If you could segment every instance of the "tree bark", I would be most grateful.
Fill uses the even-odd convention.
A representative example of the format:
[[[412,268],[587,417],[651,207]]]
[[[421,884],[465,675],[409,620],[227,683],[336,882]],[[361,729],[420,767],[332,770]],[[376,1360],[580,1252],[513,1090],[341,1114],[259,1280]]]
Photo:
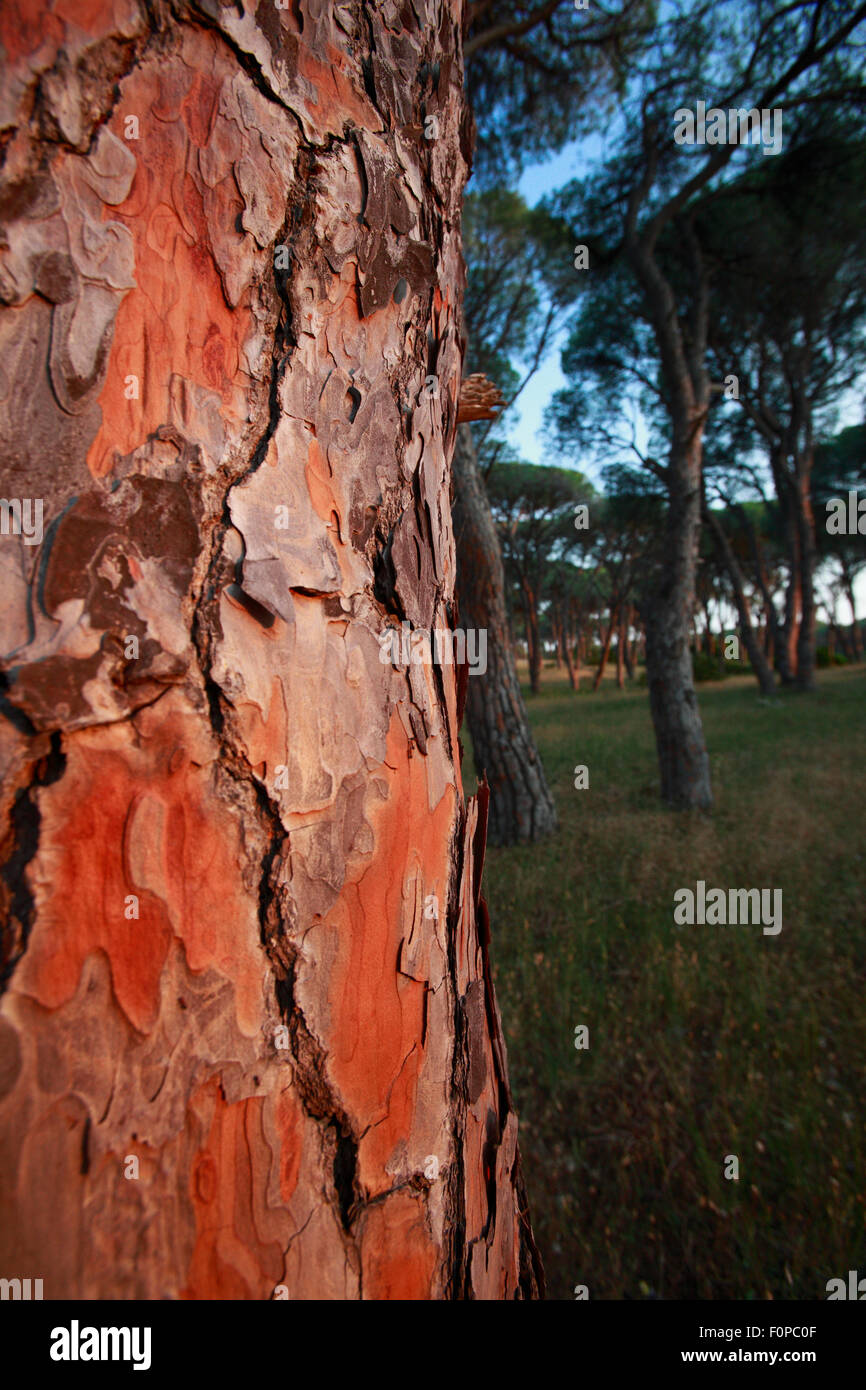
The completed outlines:
[[[669,397],[671,443],[665,476],[668,499],[664,541],[643,605],[649,694],[659,762],[662,799],[672,808],[709,809],[712,805],[710,767],[695,690],[689,638],[696,603],[696,576],[701,524],[702,466],[702,441],[710,397],[710,384],[705,362],[709,283],[695,236],[687,235],[686,241],[694,262],[695,292],[687,346],[674,292],[655,261],[653,234],[645,243],[636,238],[633,221],[638,205],[632,202],[626,240],[627,253],[644,292]]]
[[[522,574],[520,582],[522,602],[527,640],[527,653],[531,693],[539,694],[542,663],[542,648],[539,630],[536,594],[527,576]]]
[[[618,613],[618,606],[614,602],[611,607],[608,625],[602,636],[599,661],[593,683],[593,691],[597,691],[604,676],[614,629],[616,624]]]
[[[629,633],[634,620],[634,610],[632,605],[628,605],[623,625],[624,647],[624,657],[627,675],[630,682],[634,677],[634,659],[633,646],[634,640]]]
[[[788,560],[788,579],[785,592],[784,617],[781,636],[782,658],[781,676],[784,682],[797,683],[797,667],[798,637],[801,609],[801,563],[800,538],[796,512],[790,493],[790,488],[786,485],[783,490],[785,513],[785,531]]]
[[[705,619],[705,631],[703,643],[704,650],[709,657],[714,656],[714,644],[709,603],[708,601],[703,604],[703,608]]]
[[[772,670],[764,654],[752,621],[749,602],[746,594],[744,578],[735,554],[722,525],[709,507],[703,514],[712,534],[721,560],[728,574],[733,591],[739,620],[740,630],[754,672],[763,696],[775,696],[775,682]]]
[[[459,426],[454,457],[454,494],[452,507],[458,564],[457,591],[461,624],[487,631],[487,669],[484,674],[467,678],[466,713],[478,776],[486,778],[490,788],[489,843],[503,846],[539,839],[555,830],[557,822],[555,808],[526,713],[507,628],[502,557],[489,502],[477,464],[470,426]]]
[[[626,621],[624,609],[621,607],[617,632],[617,686],[620,690],[624,689],[624,659],[625,629]]]
[[[815,689],[816,675],[816,624],[817,620],[814,581],[816,550],[810,492],[810,481],[812,466],[811,449],[797,462],[796,517],[800,566],[800,620],[798,629],[796,650],[797,664],[796,682],[798,689],[809,691]]]
[[[857,617],[856,604],[853,587],[853,581],[846,565],[843,577],[845,594],[851,611],[851,640],[854,662],[860,662],[863,658],[863,637]]]
[[[555,602],[551,606],[551,615],[552,631],[555,643],[555,662],[557,670],[561,670],[563,663],[563,631],[561,610]]]
[[[780,625],[773,596],[770,590],[761,548],[754,526],[744,507],[738,505],[737,513],[745,529],[756,582],[760,591],[766,620],[766,633],[767,637],[766,656],[779,676],[783,685],[793,684],[793,671],[790,664],[784,628]]]
[[[389,659],[388,629],[405,621],[422,634],[448,626],[456,571],[448,494],[459,385],[460,205],[468,145],[459,48],[462,4],[414,1],[386,19],[383,6],[119,3],[62,8],[33,2],[27,23],[0,16],[10,77],[3,98],[2,463],[4,496],[39,493],[47,525],[40,545],[3,537],[2,893],[4,974],[0,1013],[0,1272],[43,1278],[45,1299],[508,1299],[537,1296],[543,1279],[527,1216],[504,1047],[488,961],[489,923],[480,890],[487,796],[464,800],[459,768],[457,672]]]
[[[674,808],[710,809],[712,802],[709,763],[695,690],[688,638],[695,597],[695,576],[700,530],[700,441],[695,430],[689,450],[673,450],[669,472],[669,505],[666,526],[665,563],[655,588],[645,605],[646,665],[651,709],[659,761],[662,799]]]

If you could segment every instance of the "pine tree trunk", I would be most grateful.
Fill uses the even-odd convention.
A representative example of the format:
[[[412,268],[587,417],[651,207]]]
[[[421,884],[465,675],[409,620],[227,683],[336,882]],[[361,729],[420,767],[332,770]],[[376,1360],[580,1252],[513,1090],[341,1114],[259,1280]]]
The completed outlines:
[[[461,625],[487,631],[487,671],[467,679],[466,713],[478,776],[485,776],[490,788],[489,843],[503,845],[536,840],[556,829],[556,813],[526,712],[507,629],[502,558],[488,499],[478,468],[469,425],[459,426],[454,457],[453,517],[458,561],[458,604]]]
[[[542,649],[538,623],[537,600],[529,579],[524,574],[521,578],[521,595],[527,639],[527,654],[531,693],[537,695],[540,691],[540,681],[542,665]]]
[[[851,578],[846,573],[845,582],[845,592],[852,616],[851,631],[851,640],[854,662],[860,662],[863,658],[863,639],[856,611],[856,603]]]
[[[785,594],[785,613],[782,634],[782,644],[784,652],[782,675],[783,680],[796,684],[798,677],[797,659],[801,604],[800,557],[798,542],[792,542],[789,547],[789,563],[790,571]]]
[[[564,646],[564,656],[570,684],[570,688],[573,690],[578,690],[578,685],[573,654],[573,638],[572,633],[568,630]]]
[[[674,808],[710,809],[712,802],[709,763],[695,691],[689,637],[695,601],[695,576],[700,530],[700,435],[693,430],[690,447],[672,451],[670,468],[671,490],[664,550],[664,564],[653,593],[645,604],[646,664],[651,709],[659,761],[662,799]]]
[[[816,551],[809,483],[811,471],[811,455],[799,462],[796,494],[798,546],[800,561],[800,584],[801,612],[797,638],[797,688],[806,691],[816,688],[816,604],[814,590],[814,575]]]
[[[106,1],[0,22],[10,73],[3,100],[2,485],[5,495],[39,494],[47,526],[41,546],[3,537],[2,893],[4,978],[0,1012],[0,1272],[44,1279],[44,1298],[510,1299],[537,1295],[542,1277],[527,1218],[501,1029],[488,965],[488,919],[480,892],[487,796],[465,802],[459,773],[457,673],[389,658],[386,629],[405,621],[424,632],[448,626],[456,572],[448,493],[459,384],[460,198],[466,173],[459,0],[389,7]]]
[[[764,560],[754,526],[744,507],[737,507],[737,513],[745,528],[755,579],[761,595],[766,622],[766,651],[767,661],[778,674],[783,685],[790,685],[794,679],[789,663],[783,628],[779,622],[774,600],[769,587]]]
[[[616,606],[612,606],[607,628],[603,635],[599,662],[593,684],[593,691],[597,691],[604,676],[614,629],[616,624],[618,611]]]
[[[630,635],[630,631],[633,621],[633,607],[628,605],[623,623],[624,657],[627,675],[630,682],[634,679],[633,640]]]
[[[752,621],[750,607],[745,588],[745,582],[735,554],[723,527],[711,510],[707,509],[704,515],[712,534],[721,560],[728,574],[732,589],[738,614],[740,629],[752,668],[758,681],[761,692],[764,696],[773,696],[776,692],[775,682],[772,670],[764,654]]]
[[[689,639],[696,603],[696,576],[701,527],[702,441],[710,397],[710,384],[705,362],[708,281],[694,236],[686,236],[696,272],[696,338],[686,346],[673,290],[654,260],[654,238],[640,242],[633,237],[633,226],[627,237],[627,252],[643,288],[658,347],[668,393],[672,432],[667,473],[667,510],[664,536],[651,579],[643,597],[650,704],[659,761],[662,798],[669,806],[686,809],[710,809],[712,802],[709,762],[695,690]]]

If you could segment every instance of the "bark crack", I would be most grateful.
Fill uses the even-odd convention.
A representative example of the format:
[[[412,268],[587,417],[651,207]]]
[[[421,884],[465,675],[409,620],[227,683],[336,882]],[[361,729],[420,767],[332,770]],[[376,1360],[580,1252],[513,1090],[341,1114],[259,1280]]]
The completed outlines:
[[[26,951],[35,915],[35,899],[25,873],[39,849],[41,814],[38,803],[38,789],[58,782],[65,770],[66,762],[60,731],[54,731],[50,736],[50,751],[35,763],[30,783],[17,791],[9,817],[10,825],[7,843],[12,842],[0,871],[4,916],[0,979],[0,995],[5,991],[16,966]]]

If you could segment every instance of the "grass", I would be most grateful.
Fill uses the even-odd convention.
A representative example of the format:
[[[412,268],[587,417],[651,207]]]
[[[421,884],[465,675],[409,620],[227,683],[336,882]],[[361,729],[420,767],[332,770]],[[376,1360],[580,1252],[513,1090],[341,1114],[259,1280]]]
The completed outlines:
[[[698,688],[716,795],[712,816],[662,810],[646,690],[574,694],[554,671],[527,706],[559,811],[559,833],[540,846],[488,852],[484,886],[491,909],[493,969],[506,1037],[534,1228],[546,1267],[549,1298],[572,1298],[575,1284],[587,1284],[590,1298],[826,1298],[826,1281],[855,1269],[866,1276],[866,1007],[865,669],[819,672],[819,691],[763,703],[748,676]],[[774,887],[783,889],[783,930],[766,937],[759,926],[674,926],[673,894],[700,879],[719,887]],[[574,790],[573,768],[581,762],[589,767],[590,789]],[[575,1027],[589,1027],[589,1050],[575,1050]],[[739,1180],[724,1178],[726,1156],[738,1157]]]

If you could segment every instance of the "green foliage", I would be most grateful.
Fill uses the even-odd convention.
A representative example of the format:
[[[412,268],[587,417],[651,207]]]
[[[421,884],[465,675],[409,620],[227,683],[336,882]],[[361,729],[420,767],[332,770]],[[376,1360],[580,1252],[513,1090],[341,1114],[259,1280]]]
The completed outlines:
[[[693,675],[696,682],[717,681],[724,678],[726,674],[725,663],[703,650],[692,649],[692,663]]]
[[[486,184],[507,177],[516,178],[527,162],[542,159],[602,121],[609,114],[611,94],[622,91],[628,64],[652,29],[657,8],[653,0],[623,0],[612,6],[591,4],[586,11],[576,12],[573,0],[543,4],[536,0],[471,0],[467,5],[468,28],[464,44],[468,95],[477,125],[475,176]]]
[[[848,663],[846,657],[841,652],[835,652],[831,655],[828,647],[824,645],[817,647],[816,654],[816,664],[819,669],[826,669],[835,666],[844,666]]]

